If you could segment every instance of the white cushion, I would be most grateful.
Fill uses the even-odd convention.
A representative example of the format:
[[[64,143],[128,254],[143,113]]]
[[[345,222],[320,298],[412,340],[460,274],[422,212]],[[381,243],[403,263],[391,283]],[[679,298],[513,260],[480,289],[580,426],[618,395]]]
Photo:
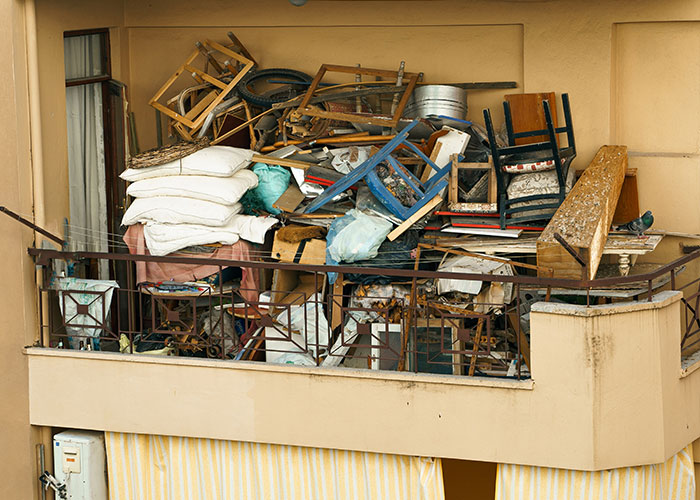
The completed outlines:
[[[195,152],[181,159],[168,162],[157,166],[135,169],[127,169],[119,176],[124,180],[130,182],[156,177],[180,175],[203,175],[217,177],[229,177],[239,170],[246,167],[250,164],[254,151],[226,146],[211,146]]]
[[[204,226],[199,224],[173,224],[147,223],[144,228],[144,235],[149,252],[153,255],[162,256],[190,246],[216,243],[229,244],[234,244],[241,238],[256,243],[264,243],[266,233],[278,220],[271,217],[258,217],[238,214],[233,216],[226,225],[219,227]]]
[[[136,198],[144,198],[160,196],[177,196],[191,198],[229,205],[238,202],[248,189],[255,188],[258,184],[258,178],[256,174],[249,170],[244,169],[237,172],[231,177],[223,178],[203,176],[175,176],[151,178],[138,181],[130,185],[127,190],[127,194]]]
[[[174,224],[181,224],[185,223],[212,226],[222,226],[229,222],[232,216],[238,213],[243,209],[240,203],[228,205],[190,198],[174,197],[137,198],[133,201],[122,218],[122,225],[126,226],[144,222],[154,222]]]

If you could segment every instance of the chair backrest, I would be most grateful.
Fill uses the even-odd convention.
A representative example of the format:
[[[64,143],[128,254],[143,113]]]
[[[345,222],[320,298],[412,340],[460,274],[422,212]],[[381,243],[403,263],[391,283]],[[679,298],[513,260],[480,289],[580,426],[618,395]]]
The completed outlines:
[[[494,127],[489,109],[484,109],[484,118],[496,173],[499,193],[504,193],[507,187],[505,176],[502,170],[502,160],[504,156],[544,152],[553,159],[556,167],[559,185],[563,186],[565,182],[565,173],[562,165],[564,160],[576,156],[575,143],[568,94],[562,94],[562,102],[565,119],[565,127],[554,127],[550,103],[546,100],[542,101],[543,110],[546,124],[546,129],[514,133],[513,129],[509,103],[506,100],[503,104],[509,145],[505,147],[499,147],[497,141]],[[532,136],[545,136],[548,140],[541,142],[519,145],[515,145],[516,138]],[[567,148],[560,148],[557,138],[558,134],[566,133],[567,141]]]
[[[549,103],[548,99],[542,102],[545,119],[546,129],[534,130],[518,132],[514,132],[513,121],[510,102],[506,100],[503,103],[504,113],[509,146],[516,146],[516,139],[550,135],[550,121],[556,136],[566,132],[567,142],[567,149],[571,147],[575,155],[575,142],[568,93],[562,94],[562,105],[565,121],[564,127],[555,127],[556,117],[551,113],[555,108],[554,103]],[[548,113],[550,118],[547,118]]]

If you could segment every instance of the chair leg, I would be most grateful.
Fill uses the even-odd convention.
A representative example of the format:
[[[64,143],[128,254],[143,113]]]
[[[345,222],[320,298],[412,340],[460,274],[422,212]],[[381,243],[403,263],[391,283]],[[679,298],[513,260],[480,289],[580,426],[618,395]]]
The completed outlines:
[[[500,229],[505,231],[506,227],[506,196],[502,195],[500,200],[499,209],[499,215]]]

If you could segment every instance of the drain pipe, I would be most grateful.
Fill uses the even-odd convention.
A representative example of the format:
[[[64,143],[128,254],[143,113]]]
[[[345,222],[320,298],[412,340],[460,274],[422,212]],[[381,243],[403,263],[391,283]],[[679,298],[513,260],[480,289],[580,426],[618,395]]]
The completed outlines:
[[[40,227],[46,227],[45,210],[42,130],[40,101],[39,68],[37,42],[36,9],[34,0],[25,0],[25,29],[27,56],[27,65],[29,96],[30,126],[31,157],[33,188],[33,201],[34,223]],[[35,232],[35,245],[39,247],[43,238],[40,234]]]
[[[30,119],[29,123],[30,131],[30,143],[33,190],[33,212],[35,225],[46,228],[44,179],[43,148],[40,97],[36,13],[35,0],[25,0],[25,35],[27,55],[27,65],[28,91]],[[41,323],[41,318],[48,318],[48,305],[44,302],[41,307],[42,311],[37,308],[37,327],[34,341],[34,345],[50,346],[49,332],[45,331]],[[42,266],[35,266],[35,282],[38,290],[43,287],[44,274]],[[40,248],[46,239],[36,230],[34,234],[35,247]]]

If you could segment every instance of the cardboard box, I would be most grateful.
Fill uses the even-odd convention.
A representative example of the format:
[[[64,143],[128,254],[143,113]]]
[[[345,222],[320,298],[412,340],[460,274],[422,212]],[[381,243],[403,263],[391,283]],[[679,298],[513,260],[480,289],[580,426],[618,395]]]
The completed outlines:
[[[296,263],[314,265],[325,265],[326,241],[322,239],[309,239],[296,243],[292,243],[280,240],[275,234],[272,249],[272,257],[284,262]]]

